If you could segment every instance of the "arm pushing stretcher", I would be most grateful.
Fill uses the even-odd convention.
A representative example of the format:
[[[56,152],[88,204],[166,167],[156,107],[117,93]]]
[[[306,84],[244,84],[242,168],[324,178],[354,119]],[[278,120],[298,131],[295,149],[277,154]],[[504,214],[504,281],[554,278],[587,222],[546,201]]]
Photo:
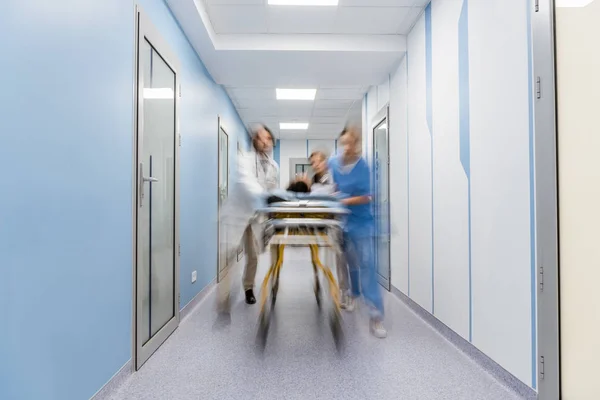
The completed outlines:
[[[323,265],[318,254],[322,248],[327,255],[342,252],[341,244],[343,221],[348,212],[335,197],[327,196],[296,195],[289,193],[284,193],[276,196],[272,196],[267,207],[258,210],[258,214],[267,218],[262,224],[263,240],[264,245],[271,248],[272,264],[265,277],[261,287],[259,327],[257,338],[260,346],[264,349],[268,332],[271,310],[275,305],[279,284],[279,278],[282,266],[285,246],[289,245],[309,247],[315,279],[315,294],[318,306],[322,308],[323,302],[320,275],[326,280],[331,307],[330,322],[337,348],[341,349],[342,336],[340,302],[340,293],[335,279],[329,265]],[[334,257],[326,257],[330,260]]]

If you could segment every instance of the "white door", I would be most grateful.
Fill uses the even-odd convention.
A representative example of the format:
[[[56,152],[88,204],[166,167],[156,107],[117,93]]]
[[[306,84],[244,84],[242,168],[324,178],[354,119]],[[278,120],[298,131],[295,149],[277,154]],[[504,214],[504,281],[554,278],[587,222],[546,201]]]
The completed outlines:
[[[178,163],[179,149],[178,136],[178,67],[176,58],[142,11],[138,9],[137,74],[136,173],[136,260],[135,264],[136,288],[136,358],[136,368],[140,368],[143,364],[177,327],[179,322],[179,306]]]

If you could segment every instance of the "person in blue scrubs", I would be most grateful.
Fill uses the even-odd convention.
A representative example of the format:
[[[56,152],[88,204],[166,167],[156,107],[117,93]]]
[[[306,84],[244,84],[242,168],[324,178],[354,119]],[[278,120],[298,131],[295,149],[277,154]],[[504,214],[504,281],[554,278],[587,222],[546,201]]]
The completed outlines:
[[[362,294],[370,309],[370,329],[373,335],[379,338],[387,337],[387,332],[383,324],[384,310],[381,291],[377,280],[374,249],[375,221],[372,210],[370,188],[370,170],[366,161],[361,155],[361,135],[355,127],[347,127],[341,134],[339,140],[343,149],[342,154],[331,158],[328,163],[342,203],[350,210],[344,229],[344,248],[349,268],[352,301]]]

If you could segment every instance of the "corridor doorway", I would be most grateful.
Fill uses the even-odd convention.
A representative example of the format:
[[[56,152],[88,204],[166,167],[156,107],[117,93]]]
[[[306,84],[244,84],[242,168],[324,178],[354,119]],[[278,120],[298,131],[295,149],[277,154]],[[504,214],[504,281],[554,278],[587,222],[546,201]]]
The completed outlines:
[[[218,175],[218,215],[221,216],[221,209],[228,197],[229,191],[229,137],[222,124],[220,116],[218,119]],[[217,228],[218,234],[218,256],[217,283],[227,274],[228,264],[226,258],[229,257],[230,249],[228,248],[229,242],[227,239],[227,230],[222,225],[220,217]],[[238,154],[240,150],[238,147]]]
[[[372,124],[373,152],[373,183],[374,195],[373,208],[375,215],[376,228],[375,237],[375,256],[376,260],[378,281],[386,290],[390,291],[390,269],[391,265],[390,252],[390,205],[389,200],[390,196],[389,173],[390,158],[389,145],[389,106],[386,106],[374,119]]]
[[[178,81],[180,68],[177,59],[144,12],[137,6],[136,69],[135,165],[135,202],[134,309],[135,370],[139,369],[164,342],[179,325],[179,259],[180,254],[179,235],[179,148],[178,101],[180,93]]]

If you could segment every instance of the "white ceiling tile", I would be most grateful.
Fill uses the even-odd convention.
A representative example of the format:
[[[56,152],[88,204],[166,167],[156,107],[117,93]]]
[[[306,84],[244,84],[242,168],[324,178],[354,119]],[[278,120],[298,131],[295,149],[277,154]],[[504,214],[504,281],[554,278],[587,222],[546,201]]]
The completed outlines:
[[[309,119],[312,114],[312,108],[279,108],[277,111],[277,116],[283,120],[280,122],[305,122]]]
[[[315,116],[311,117],[310,122],[312,124],[344,124],[346,120],[342,117],[318,117]]]
[[[417,2],[428,1],[430,0],[339,0],[339,6],[344,7],[409,7],[413,6]]]
[[[335,134],[335,133],[339,134],[341,129],[344,125],[340,126],[340,124],[315,124],[309,126],[309,133],[324,133]]]
[[[256,5],[212,5],[208,7],[208,11],[213,28],[217,34],[232,34],[255,33],[265,33],[267,30],[266,10],[264,6]]]
[[[244,118],[248,117],[259,118],[274,118],[278,117],[277,109],[271,108],[239,108],[238,111]]]
[[[348,89],[334,89],[324,88],[318,90],[316,98],[318,100],[350,100],[361,99],[364,94],[362,88]]]
[[[335,24],[335,28],[334,33],[341,34],[396,34],[398,28],[410,10],[410,7],[341,7],[339,11]]]
[[[347,114],[347,109],[340,108],[336,109],[315,108],[312,115],[315,117],[345,117]]]
[[[274,7],[267,7],[267,24],[269,33],[286,34],[320,34],[331,33],[336,19],[337,7]]]
[[[347,110],[354,105],[354,100],[315,100],[315,110],[320,108],[325,109],[335,109],[339,108]]]
[[[255,99],[249,98],[236,98],[237,101],[241,108],[246,109],[251,109],[255,108],[262,109],[276,109],[277,105],[277,100],[270,100],[254,98]]]
[[[276,100],[275,88],[237,87],[226,87],[227,91],[233,96],[241,100],[243,99],[264,100]]]

